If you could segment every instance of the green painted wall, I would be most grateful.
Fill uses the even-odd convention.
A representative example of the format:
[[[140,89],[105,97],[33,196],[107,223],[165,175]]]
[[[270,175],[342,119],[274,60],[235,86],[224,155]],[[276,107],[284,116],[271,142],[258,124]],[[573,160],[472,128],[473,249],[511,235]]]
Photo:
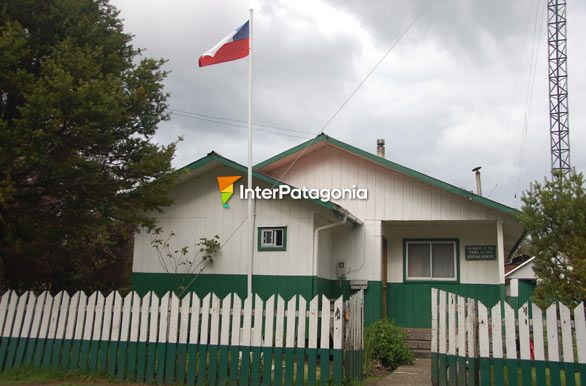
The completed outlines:
[[[404,327],[423,328],[431,328],[431,291],[432,287],[458,294],[459,295],[476,299],[482,301],[486,306],[491,307],[499,301],[504,287],[497,284],[473,284],[451,283],[388,283],[387,305],[390,319],[394,320],[398,324]]]

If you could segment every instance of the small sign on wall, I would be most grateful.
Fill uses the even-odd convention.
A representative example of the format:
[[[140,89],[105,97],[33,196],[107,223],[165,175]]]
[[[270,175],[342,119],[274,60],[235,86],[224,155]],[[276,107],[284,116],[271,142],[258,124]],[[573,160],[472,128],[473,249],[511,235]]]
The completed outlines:
[[[466,245],[465,248],[465,260],[496,260],[496,245]]]

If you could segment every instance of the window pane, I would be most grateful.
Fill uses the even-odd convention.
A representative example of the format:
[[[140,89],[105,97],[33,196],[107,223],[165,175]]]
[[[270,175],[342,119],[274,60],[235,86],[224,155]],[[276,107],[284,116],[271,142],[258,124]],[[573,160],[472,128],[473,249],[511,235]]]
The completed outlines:
[[[430,244],[417,244],[410,243],[408,246],[408,277],[414,278],[419,277],[426,277],[426,278],[430,277],[430,258],[429,260],[430,252]]]
[[[435,278],[447,278],[451,279],[455,278],[454,253],[454,244],[451,243],[447,244],[432,244],[432,270],[433,268],[432,277]]]
[[[278,246],[283,246],[283,231],[282,229],[278,229],[274,231],[275,233],[275,245]]]
[[[273,235],[272,230],[263,230],[263,244],[266,245],[272,245],[273,243]]]

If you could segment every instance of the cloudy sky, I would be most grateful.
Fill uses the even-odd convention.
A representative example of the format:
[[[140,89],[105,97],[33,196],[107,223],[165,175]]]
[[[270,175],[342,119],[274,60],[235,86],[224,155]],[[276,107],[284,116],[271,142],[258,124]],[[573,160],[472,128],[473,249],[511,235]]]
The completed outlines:
[[[544,12],[546,0],[488,1],[458,0],[434,0],[371,76],[324,131],[331,136],[375,153],[377,137],[387,140],[387,158],[466,189],[474,190],[473,166],[482,166],[484,195],[518,208],[520,194],[532,181],[550,174],[547,80],[547,50]],[[180,167],[214,150],[236,161],[246,164],[247,76],[247,59],[198,69],[197,58],[247,19],[249,7],[254,9],[254,122],[260,125],[254,132],[254,162],[258,162],[316,135],[354,89],[415,18],[428,0],[307,0],[237,1],[215,0],[113,0],[120,10],[127,31],[135,35],[134,44],[145,49],[145,55],[167,59],[169,103],[176,113],[160,127],[156,141],[167,144],[182,135],[174,165]],[[580,37],[586,36],[586,2],[579,0],[568,0],[569,99],[572,164],[581,172],[586,168],[586,47]]]

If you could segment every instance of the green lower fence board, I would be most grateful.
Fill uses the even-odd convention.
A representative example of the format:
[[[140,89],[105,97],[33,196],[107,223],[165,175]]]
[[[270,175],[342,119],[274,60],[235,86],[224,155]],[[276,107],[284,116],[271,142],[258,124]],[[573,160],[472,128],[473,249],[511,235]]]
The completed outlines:
[[[518,363],[516,359],[507,359],[506,361],[507,369],[507,373],[508,385],[511,386],[518,386]]]
[[[165,384],[179,383],[183,383],[183,381],[179,381],[175,382],[176,378],[176,370],[180,361],[178,360],[177,351],[178,345],[175,343],[168,343],[166,349],[165,369],[164,370],[165,374],[164,381]]]
[[[9,342],[8,343],[9,339],[5,338],[0,341],[0,370],[3,369],[3,365],[5,361],[7,354]]]
[[[464,357],[457,357],[456,366],[457,364],[457,384],[460,385],[465,385],[466,383],[466,358]]]
[[[241,365],[240,374],[240,385],[248,385],[250,377],[249,378],[250,368],[250,348],[246,347],[242,347]]]
[[[133,380],[137,380],[137,382],[143,381],[141,376],[140,381],[137,373],[139,353],[139,348],[141,344],[143,345],[145,344],[133,341],[128,343],[128,358],[125,371],[124,372],[124,379]],[[142,357],[143,375],[144,373],[144,347],[143,349],[143,359]]]
[[[67,368],[68,369],[78,369],[80,366],[81,349],[82,345],[82,341],[78,339],[72,341],[70,356],[69,362]]]
[[[61,367],[65,369],[68,369],[71,358],[71,352],[72,342],[70,339],[66,339],[63,343],[61,355]]]
[[[55,340],[53,347],[51,366],[54,368],[59,367],[61,367],[61,354],[63,342],[62,338],[58,340]]]
[[[443,386],[447,385],[447,361],[446,354],[438,354],[438,369],[439,373],[438,380],[438,385]]]
[[[19,338],[9,338],[9,342],[5,361],[3,364],[4,369],[11,369],[13,366],[16,353],[19,342]],[[0,364],[2,363],[1,361]]]
[[[467,358],[467,368],[466,381],[467,381],[466,385],[469,386],[476,386],[478,383],[478,370],[479,366],[477,358]]]
[[[342,361],[343,351],[339,349],[333,351],[333,384],[336,385],[341,385],[342,383],[343,376]]]
[[[549,373],[550,379],[550,386],[561,386],[560,366],[560,362],[548,362]]]
[[[586,386],[586,364],[582,363],[581,362],[578,366],[579,374],[580,378],[580,382],[581,386]]]
[[[116,374],[116,367],[118,362],[118,358],[117,355],[119,342],[117,341],[111,341],[109,342],[108,351],[108,370],[107,372],[109,376],[114,377]]]
[[[217,383],[217,379],[218,357],[218,345],[210,345],[208,349],[208,374],[206,378],[207,385],[211,386],[215,386]]]
[[[545,385],[546,383],[546,363],[543,361],[534,361],[535,375],[536,384],[539,385]],[[586,386],[586,384],[583,385]]]
[[[98,371],[103,372],[107,371],[106,370],[107,359],[108,353],[108,341],[106,340],[102,340],[99,344],[99,350],[97,366]]]
[[[176,371],[176,384],[184,384],[186,381],[185,376],[185,372],[187,356],[187,344],[181,343],[177,345],[176,358],[177,358]]]
[[[92,340],[90,343],[89,358],[89,367],[90,371],[94,372],[97,370],[98,364],[99,342],[100,341],[96,341]]]
[[[229,362],[229,380],[230,378],[229,384],[234,385],[238,384],[238,379],[240,360],[240,352],[239,347],[235,346],[229,348],[230,361]]]
[[[41,366],[44,349],[45,343],[46,343],[46,339],[37,339],[37,341],[33,355],[33,362],[32,360],[33,367],[39,368]],[[82,352],[83,354],[83,349]]]
[[[316,384],[317,370],[316,372],[317,362],[317,349],[313,348],[311,348],[307,350],[308,363],[307,380],[307,382],[308,386],[313,386]]]
[[[320,355],[320,384],[325,386],[328,382],[330,377],[329,370],[329,349],[320,349],[319,353]]]
[[[285,372],[284,377],[285,375],[284,384],[286,386],[292,386],[293,384],[294,372],[293,373],[294,365],[294,350],[295,349],[287,347],[289,348],[285,348]]]
[[[157,344],[149,342],[146,346],[147,351],[146,356],[147,356],[145,370],[145,383],[153,383],[155,374],[156,356],[156,352]]]
[[[563,364],[563,368],[565,376],[565,386],[576,386],[575,371],[574,363],[570,363],[564,362]],[[581,384],[585,382],[581,380]]]
[[[35,348],[37,343],[37,339],[28,339],[23,360],[23,365],[28,366],[32,365],[35,352]],[[76,354],[80,353],[77,349]]]
[[[165,364],[166,352],[167,344],[159,342],[156,347],[155,374],[154,378],[159,385],[164,383],[165,379]]]
[[[283,349],[280,347],[276,347],[274,351],[274,385],[277,386],[281,386],[282,384],[283,370],[283,361],[282,363],[283,355]]]
[[[15,356],[14,367],[18,368],[22,366],[25,352],[26,348],[29,343],[29,340],[24,338],[19,338],[19,342],[17,351]]]
[[[522,382],[522,386],[532,386],[533,381],[532,380],[532,370],[531,361],[527,360],[522,360],[520,363]]]
[[[43,350],[43,357],[42,361],[41,366],[46,369],[50,368],[51,364],[51,360],[53,344],[53,339],[47,339]]]
[[[227,383],[228,375],[228,364],[229,350],[228,346],[219,346],[218,351],[218,372],[217,370],[218,385],[222,386]]]
[[[260,352],[261,354],[261,348],[259,347],[252,347],[252,356],[251,377],[251,381],[252,385],[260,385],[260,377],[261,357]]]
[[[116,379],[120,380],[124,379],[127,362],[126,360],[127,358],[130,360],[131,353],[128,349],[128,342],[124,341],[118,343],[117,351],[118,355],[116,363]],[[133,355],[136,355],[136,351],[134,351]],[[135,346],[135,344],[132,345]]]
[[[200,345],[198,348],[198,353],[199,359],[197,375],[197,385],[201,386],[205,384],[206,373],[207,369],[207,345]]]
[[[491,384],[491,369],[490,362],[488,358],[480,358],[479,363],[479,367],[480,373],[479,377],[480,385],[483,386],[490,386]]]
[[[271,347],[266,347],[262,349],[263,364],[262,365],[263,370],[262,379],[262,386],[269,386],[273,383],[271,381],[273,360],[272,349]],[[219,384],[222,385],[222,383]]]
[[[187,370],[186,368],[187,375],[187,379],[186,384],[190,386],[194,385],[196,380],[197,356],[197,345],[193,344],[192,345],[188,345],[187,350]]]
[[[132,374],[130,379],[135,379],[139,383],[143,383],[145,379],[147,356],[147,342],[138,342],[137,347],[136,375],[133,378],[132,375],[134,375],[134,371],[129,374]],[[131,365],[135,364],[129,364],[129,369]]]
[[[297,365],[296,370],[296,385],[298,386],[302,386],[304,385],[305,371],[305,349],[301,348],[296,349],[296,361]]]
[[[457,383],[457,375],[456,360],[456,356],[452,355],[448,355],[447,360],[448,366],[448,370],[449,384],[452,385],[456,385]]]
[[[494,384],[497,385],[504,385],[504,359],[500,358],[493,359]]]

